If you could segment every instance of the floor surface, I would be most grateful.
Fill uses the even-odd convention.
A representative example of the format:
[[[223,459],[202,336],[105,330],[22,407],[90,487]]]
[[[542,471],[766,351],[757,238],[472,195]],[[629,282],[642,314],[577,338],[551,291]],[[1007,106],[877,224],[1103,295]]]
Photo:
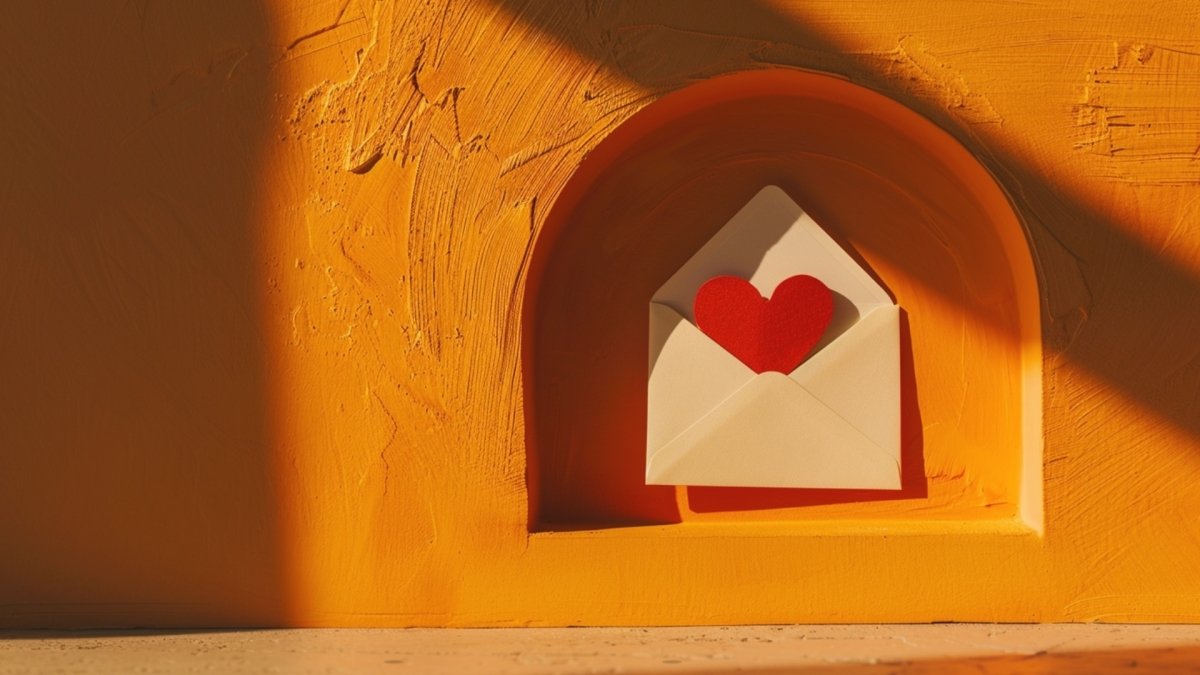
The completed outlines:
[[[829,673],[836,675],[936,673],[1167,673],[1200,672],[1200,626],[1028,625],[943,624],[902,626],[788,626],[673,628],[461,629],[431,630],[344,629],[302,630],[75,632],[0,634],[0,675],[35,673],[212,673],[245,674],[288,673],[448,673],[549,674],[553,673],[692,674],[747,673],[754,675]]]

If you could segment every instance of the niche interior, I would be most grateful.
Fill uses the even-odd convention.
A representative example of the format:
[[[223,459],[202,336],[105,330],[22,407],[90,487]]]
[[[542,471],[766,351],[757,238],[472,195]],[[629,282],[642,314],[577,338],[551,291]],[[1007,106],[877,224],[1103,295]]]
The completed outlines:
[[[877,527],[916,521],[951,528],[968,521],[1007,521],[1032,530],[1041,530],[1041,358],[1039,292],[1027,236],[1008,198],[983,165],[951,135],[920,115],[883,95],[838,77],[801,70],[763,70],[720,76],[671,93],[632,116],[590,152],[556,199],[534,243],[524,292],[522,361],[531,532],[772,521],[796,527],[815,521]],[[901,487],[899,491],[651,486],[645,484],[648,301],[656,289],[765,185],[778,185],[878,281],[904,310],[901,332]]]

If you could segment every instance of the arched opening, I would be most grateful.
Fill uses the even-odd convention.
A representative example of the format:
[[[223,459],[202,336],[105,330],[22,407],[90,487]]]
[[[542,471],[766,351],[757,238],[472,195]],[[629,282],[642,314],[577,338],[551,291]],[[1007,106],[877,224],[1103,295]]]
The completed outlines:
[[[1041,368],[1039,295],[1030,250],[1018,217],[994,179],[954,137],[895,101],[840,78],[806,71],[764,70],[721,76],[672,93],[634,115],[590,152],[554,203],[532,252],[522,319],[530,526],[534,530],[711,520],[904,519],[1018,519],[1037,529],[1041,520]],[[902,337],[903,488],[900,492],[673,487],[644,485],[647,357],[647,302],[657,288],[764,185],[780,185],[893,295],[907,317]]]

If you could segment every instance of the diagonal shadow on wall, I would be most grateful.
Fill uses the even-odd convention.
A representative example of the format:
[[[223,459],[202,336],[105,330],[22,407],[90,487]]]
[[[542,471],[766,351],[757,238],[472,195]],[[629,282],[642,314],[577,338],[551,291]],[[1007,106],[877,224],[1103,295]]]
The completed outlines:
[[[1200,278],[1134,237],[1114,216],[1056,186],[1056,181],[1015,155],[979,139],[939,105],[906,91],[903,86],[843,51],[827,37],[760,2],[731,3],[718,1],[643,3],[545,3],[516,0],[494,0],[502,9],[649,92],[659,94],[720,73],[776,65],[810,67],[842,75],[898,100],[951,132],[993,172],[1025,221],[1042,288],[1044,349],[1052,360],[1058,355],[1200,440],[1200,340]],[[782,46],[794,57],[785,64],[764,58],[765,46]],[[1082,417],[1072,421],[1080,433],[1100,421]],[[922,269],[909,269],[914,278],[925,281]],[[622,42],[630,31],[639,36],[630,43]]]

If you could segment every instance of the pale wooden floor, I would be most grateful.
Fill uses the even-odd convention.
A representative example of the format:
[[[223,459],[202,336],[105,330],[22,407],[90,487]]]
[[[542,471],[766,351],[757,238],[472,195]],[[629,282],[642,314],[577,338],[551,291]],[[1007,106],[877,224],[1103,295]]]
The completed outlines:
[[[98,633],[9,633],[0,635],[0,674],[35,673],[256,673],[418,673],[432,675],[440,673],[621,673],[632,675],[667,673],[775,675],[829,673],[833,675],[939,673],[1165,673],[1200,672],[1200,626],[1152,626],[1079,625],[956,625],[663,628],[368,630],[353,629]]]

